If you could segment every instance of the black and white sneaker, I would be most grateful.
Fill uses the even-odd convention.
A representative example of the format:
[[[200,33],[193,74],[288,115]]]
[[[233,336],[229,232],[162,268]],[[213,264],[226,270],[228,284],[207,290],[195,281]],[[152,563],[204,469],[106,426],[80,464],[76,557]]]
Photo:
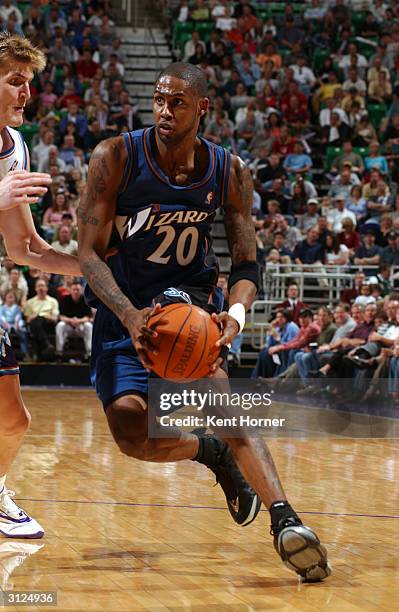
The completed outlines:
[[[219,456],[219,463],[215,466],[208,466],[211,471],[215,474],[217,483],[222,487],[225,495],[229,511],[234,521],[241,526],[246,526],[253,522],[259,512],[261,505],[261,500],[252,488],[246,481],[242,475],[236,463],[230,448],[225,442],[222,442],[223,447]]]
[[[216,483],[221,486],[225,495],[229,511],[234,521],[241,526],[249,525],[255,519],[259,512],[261,504],[261,500],[253,489],[245,480],[238,467],[228,444],[214,435],[206,434],[205,428],[200,428],[190,432],[199,438],[200,444],[204,452],[201,454],[201,458],[196,458],[195,460],[205,465],[213,472],[216,477]]]
[[[271,532],[274,537],[274,546],[286,566],[298,574],[303,582],[319,582],[328,577],[331,573],[331,568],[328,561],[326,550],[313,530],[308,527],[303,525],[301,521],[298,517],[289,517],[281,520],[277,526],[272,525]]]

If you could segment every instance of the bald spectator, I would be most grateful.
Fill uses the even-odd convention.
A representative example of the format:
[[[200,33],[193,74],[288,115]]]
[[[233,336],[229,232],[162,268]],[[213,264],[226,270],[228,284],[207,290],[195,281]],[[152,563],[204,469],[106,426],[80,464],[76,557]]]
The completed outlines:
[[[78,250],[78,246],[77,241],[72,239],[72,235],[71,228],[66,225],[61,225],[58,230],[58,239],[52,242],[52,247],[56,250],[63,253],[71,255],[77,255]]]

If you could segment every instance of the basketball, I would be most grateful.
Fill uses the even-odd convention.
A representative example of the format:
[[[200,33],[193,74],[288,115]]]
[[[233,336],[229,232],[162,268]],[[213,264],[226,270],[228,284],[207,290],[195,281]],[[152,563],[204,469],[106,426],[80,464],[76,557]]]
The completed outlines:
[[[221,350],[214,345],[220,337],[221,333],[218,326],[207,312],[196,306],[188,304],[178,303],[164,306],[160,312],[150,317],[148,321],[148,327],[157,331],[158,335],[153,342],[159,352],[158,355],[152,355],[153,366],[152,370],[161,378],[173,380],[194,380],[202,378],[208,374],[210,365],[218,356]]]

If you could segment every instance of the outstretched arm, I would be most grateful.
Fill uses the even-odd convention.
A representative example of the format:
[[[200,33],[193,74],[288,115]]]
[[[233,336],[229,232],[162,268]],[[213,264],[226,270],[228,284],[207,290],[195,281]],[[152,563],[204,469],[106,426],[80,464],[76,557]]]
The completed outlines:
[[[29,203],[35,203],[47,190],[47,186],[52,181],[48,174],[34,173],[27,171],[8,172],[8,175],[0,181],[0,232],[3,236],[8,256],[19,265],[28,265],[50,273],[81,276],[81,271],[76,257],[57,252],[40,237],[35,229]]]
[[[13,208],[22,204],[33,204],[38,202],[39,198],[46,194],[47,187],[51,182],[51,178],[49,174],[44,173],[32,172],[25,170],[9,171],[4,178],[0,181],[0,211],[8,210]]]
[[[24,204],[10,210],[0,212],[0,232],[3,236],[8,256],[18,265],[28,265],[48,273],[61,274],[72,276],[82,276],[77,257],[57,252],[38,235],[34,225],[29,205]]]

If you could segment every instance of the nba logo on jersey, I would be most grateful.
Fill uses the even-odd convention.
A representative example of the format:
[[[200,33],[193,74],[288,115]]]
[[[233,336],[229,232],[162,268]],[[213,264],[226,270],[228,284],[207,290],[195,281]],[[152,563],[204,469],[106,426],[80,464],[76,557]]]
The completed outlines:
[[[164,294],[169,297],[177,298],[181,299],[189,304],[193,304],[192,303],[190,296],[185,292],[172,287],[164,291]]]
[[[214,198],[214,194],[212,191],[208,193],[206,199],[206,204],[211,205]]]

